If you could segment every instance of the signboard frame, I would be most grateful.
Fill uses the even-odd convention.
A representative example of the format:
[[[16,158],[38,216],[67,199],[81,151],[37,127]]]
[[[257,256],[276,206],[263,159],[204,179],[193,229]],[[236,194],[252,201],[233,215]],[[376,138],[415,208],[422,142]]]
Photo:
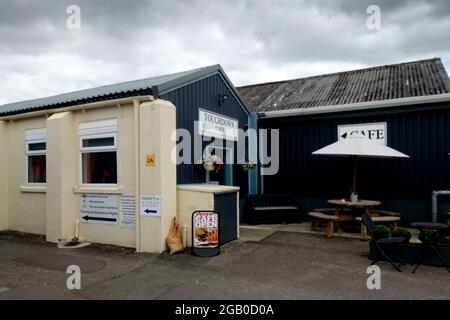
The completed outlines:
[[[198,134],[202,136],[210,137],[233,141],[238,141],[238,135],[239,123],[238,119],[233,118],[220,114],[200,108],[198,110]],[[205,130],[203,124],[206,122],[202,120],[202,114],[207,114],[233,122],[233,129],[228,128],[228,130],[223,126],[225,130],[223,134],[216,132],[212,129],[208,130]],[[231,129],[232,133],[229,133]]]
[[[366,139],[380,143],[384,145],[387,145],[388,134],[387,127],[387,122],[375,122],[371,123],[360,123],[352,124],[338,125],[337,132],[339,142],[340,140],[349,139],[341,137],[346,133],[343,131],[348,131],[349,128],[354,128],[354,132],[360,131],[364,131],[364,130],[360,128],[366,128],[365,130],[367,130],[371,131],[375,130],[379,130],[381,129],[384,133],[384,135],[382,139],[370,139],[369,137],[359,136],[357,137]]]
[[[192,213],[191,237],[192,241],[192,254],[197,256],[204,257],[212,257],[220,254],[220,215],[217,211],[207,210],[197,210]],[[206,227],[204,226],[200,227],[196,227],[195,220],[196,214],[205,214],[216,215],[216,221],[217,227]],[[217,238],[217,243],[212,246],[207,244],[208,241],[204,241],[205,245],[201,246],[197,245],[198,239],[197,229],[207,229],[202,231],[205,236],[212,233],[216,228]]]
[[[114,194],[92,193],[84,193],[80,195],[79,211],[80,223],[93,224],[118,225],[119,221],[119,214],[120,208],[119,199],[118,195]],[[106,207],[101,207],[109,204],[112,208]]]

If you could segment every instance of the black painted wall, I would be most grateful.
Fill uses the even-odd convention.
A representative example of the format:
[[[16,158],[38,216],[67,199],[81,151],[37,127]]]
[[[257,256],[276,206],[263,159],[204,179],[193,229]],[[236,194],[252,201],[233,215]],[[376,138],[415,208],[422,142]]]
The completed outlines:
[[[161,95],[161,98],[170,101],[176,106],[177,128],[183,128],[189,130],[192,135],[198,135],[194,130],[194,121],[198,121],[198,109],[200,108],[234,118],[238,120],[240,128],[245,129],[248,123],[248,118],[246,112],[242,109],[225,82],[219,74],[215,74],[177,89],[168,93]],[[206,180],[206,174],[204,170],[196,170],[194,165],[186,164],[177,165],[177,184],[198,183],[204,183]],[[241,187],[240,196],[245,197],[248,192],[248,178],[247,173],[243,172],[239,165],[234,165],[233,176],[233,185]],[[228,96],[228,99],[219,105],[219,94]],[[199,159],[194,159],[193,151],[192,149],[193,164]],[[235,149],[235,162],[237,162],[237,153]]]
[[[431,217],[431,194],[433,190],[450,189],[450,104],[440,104],[412,106],[368,111],[291,118],[261,119],[260,123],[263,128],[280,128],[280,169],[277,175],[264,177],[264,193],[293,193],[304,203],[306,210],[321,207],[327,207],[326,199],[348,197],[352,182],[352,161],[347,158],[318,156],[312,156],[311,152],[337,141],[337,125],[360,123],[387,122],[388,146],[410,155],[410,159],[376,159],[360,158],[357,162],[357,188],[361,198],[379,200],[383,202],[382,209],[402,212],[405,223],[420,220],[430,221]],[[450,205],[442,197],[439,210],[450,212]]]

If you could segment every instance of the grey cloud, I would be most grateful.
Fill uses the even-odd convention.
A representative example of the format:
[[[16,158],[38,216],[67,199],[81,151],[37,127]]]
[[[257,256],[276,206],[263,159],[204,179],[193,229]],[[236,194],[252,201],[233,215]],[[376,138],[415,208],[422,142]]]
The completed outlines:
[[[445,62],[450,60],[450,44],[448,32],[450,25],[450,1],[402,0],[398,1],[322,0],[315,1],[297,0],[250,0],[246,1],[214,0],[156,1],[84,0],[36,1],[12,0],[0,2],[0,9],[0,103],[111,83],[198,67],[210,64],[221,63],[237,85],[290,78],[408,60],[441,56]],[[71,4],[80,5],[82,17],[82,30],[71,31],[66,28],[66,7]],[[367,7],[370,3],[379,5],[382,11],[382,30],[374,31],[366,29]]]

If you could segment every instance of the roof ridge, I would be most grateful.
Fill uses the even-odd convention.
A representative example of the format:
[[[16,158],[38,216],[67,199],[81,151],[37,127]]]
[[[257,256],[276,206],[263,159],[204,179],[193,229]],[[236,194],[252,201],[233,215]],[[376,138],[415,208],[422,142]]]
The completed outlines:
[[[305,77],[283,80],[259,83],[241,86],[236,87],[239,89],[243,88],[247,88],[255,86],[278,84],[295,81],[302,80],[306,80],[323,77],[327,77],[339,75],[347,75],[353,73],[364,72],[369,71],[373,71],[385,68],[402,66],[405,65],[411,65],[426,62],[430,62],[434,61],[440,63],[443,68],[442,60],[439,56],[434,58],[424,59],[419,60],[415,60],[407,62],[398,63],[382,65],[371,67],[356,69],[352,70],[335,72],[316,75]]]

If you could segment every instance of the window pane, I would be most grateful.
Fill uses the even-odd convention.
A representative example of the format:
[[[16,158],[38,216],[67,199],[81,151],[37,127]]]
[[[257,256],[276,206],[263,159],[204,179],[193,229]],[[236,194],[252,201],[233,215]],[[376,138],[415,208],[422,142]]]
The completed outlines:
[[[46,156],[44,155],[37,155],[35,156],[29,156],[28,159],[28,183],[46,183]]]
[[[84,148],[95,147],[114,146],[114,137],[107,137],[105,138],[101,138],[83,139],[82,142],[82,147]]]
[[[106,152],[84,153],[82,155],[82,170],[83,184],[117,184],[117,158],[115,150],[114,152]]]
[[[44,142],[40,142],[42,143],[29,143],[28,146],[28,150],[31,151],[45,151],[46,149],[46,143]]]

